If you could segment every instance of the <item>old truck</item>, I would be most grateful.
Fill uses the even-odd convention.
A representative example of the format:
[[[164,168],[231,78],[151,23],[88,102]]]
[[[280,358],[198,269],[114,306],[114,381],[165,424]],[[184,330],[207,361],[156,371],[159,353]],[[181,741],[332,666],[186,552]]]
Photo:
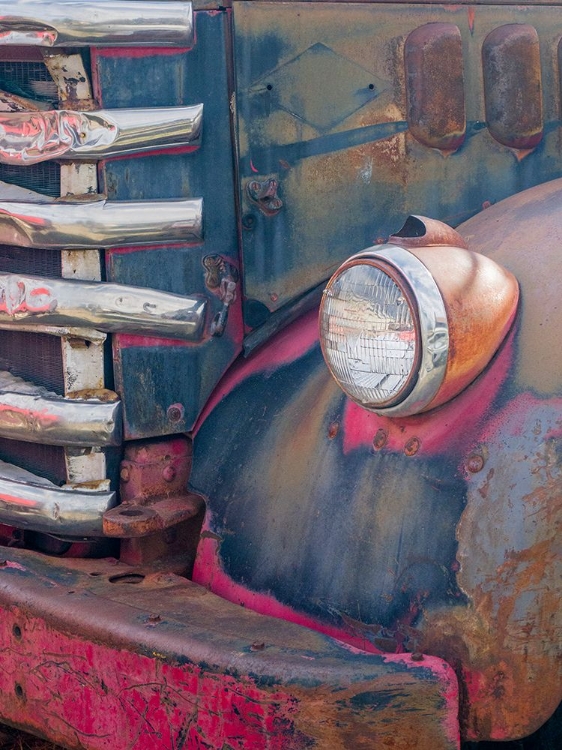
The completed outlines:
[[[562,13],[556,2],[311,2],[176,0],[0,0],[0,720],[71,748],[110,749],[443,750],[464,747],[560,748],[562,440],[562,179],[561,127]]]

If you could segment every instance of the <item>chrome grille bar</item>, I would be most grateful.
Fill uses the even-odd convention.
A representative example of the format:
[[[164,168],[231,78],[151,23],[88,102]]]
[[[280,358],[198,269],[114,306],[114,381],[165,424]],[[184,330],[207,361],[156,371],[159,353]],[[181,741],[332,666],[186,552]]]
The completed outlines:
[[[0,273],[0,322],[27,325],[31,322],[56,326],[84,326],[107,332],[119,332],[159,336],[196,341],[202,340],[207,303],[204,298],[182,296],[147,288],[135,287],[112,283],[84,281]]]
[[[51,159],[98,159],[111,156],[151,151],[160,148],[184,146],[194,142],[200,137],[203,105],[186,107],[100,110],[91,112],[63,110],[12,112],[0,112],[0,162],[13,165],[28,165]]]
[[[52,3],[48,0],[3,0],[0,4],[0,45],[25,45],[47,47],[76,46],[170,46],[190,47],[193,43],[193,11],[191,2],[168,1],[148,2],[132,0],[61,0]]]
[[[96,394],[85,394],[81,398],[79,393],[73,398],[64,398],[41,387],[18,378],[3,370],[0,374],[0,437],[23,441],[80,447],[120,445],[121,439],[121,404],[116,394],[109,391],[100,391]]]
[[[78,537],[103,537],[103,514],[116,505],[116,493],[104,490],[108,482],[101,483],[102,490],[98,491],[89,490],[86,485],[83,490],[74,487],[60,488],[47,480],[11,464],[0,461],[0,522],[8,525],[55,535]]]
[[[65,249],[94,249],[135,245],[150,245],[174,242],[197,241],[202,238],[202,200],[136,201],[115,202],[100,200],[95,195],[93,200],[69,198],[55,202],[32,202],[0,201],[0,243],[25,247],[35,247]]]

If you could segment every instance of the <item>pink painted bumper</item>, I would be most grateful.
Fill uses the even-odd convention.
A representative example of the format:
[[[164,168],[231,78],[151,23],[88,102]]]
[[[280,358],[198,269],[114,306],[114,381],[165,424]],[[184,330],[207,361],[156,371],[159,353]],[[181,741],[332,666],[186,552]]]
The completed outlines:
[[[196,748],[340,749],[385,748],[447,750],[458,747],[456,677],[445,663],[433,657],[368,655],[300,626],[266,617],[229,603],[177,575],[130,569],[114,561],[48,559],[35,553],[3,549],[0,570],[0,719],[44,736],[69,748],[146,750]]]

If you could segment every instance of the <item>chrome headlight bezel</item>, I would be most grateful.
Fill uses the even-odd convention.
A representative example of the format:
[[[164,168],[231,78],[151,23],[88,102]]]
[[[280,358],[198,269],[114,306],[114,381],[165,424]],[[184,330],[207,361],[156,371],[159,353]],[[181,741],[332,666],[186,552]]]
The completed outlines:
[[[449,329],[445,304],[440,291],[432,275],[423,263],[407,249],[394,244],[387,244],[370,248],[348,259],[333,275],[325,290],[320,310],[320,339],[324,357],[333,376],[348,396],[365,408],[376,413],[397,417],[413,415],[422,411],[431,403],[441,387],[446,373],[449,351]],[[351,267],[362,263],[372,265],[387,275],[404,293],[413,317],[417,340],[417,354],[410,376],[394,397],[385,402],[375,404],[362,401],[349,393],[339,380],[330,364],[330,358],[322,332],[322,324],[325,313],[325,300],[334,282]]]

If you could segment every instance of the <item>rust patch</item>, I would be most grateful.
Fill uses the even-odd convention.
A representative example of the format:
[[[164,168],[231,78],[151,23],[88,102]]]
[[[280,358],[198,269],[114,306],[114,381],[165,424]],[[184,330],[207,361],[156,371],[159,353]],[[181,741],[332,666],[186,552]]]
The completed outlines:
[[[423,145],[446,152],[456,151],[464,142],[466,130],[463,54],[461,34],[457,26],[449,23],[437,22],[424,25],[412,31],[406,39],[404,51],[406,78],[407,116],[411,134]]]

